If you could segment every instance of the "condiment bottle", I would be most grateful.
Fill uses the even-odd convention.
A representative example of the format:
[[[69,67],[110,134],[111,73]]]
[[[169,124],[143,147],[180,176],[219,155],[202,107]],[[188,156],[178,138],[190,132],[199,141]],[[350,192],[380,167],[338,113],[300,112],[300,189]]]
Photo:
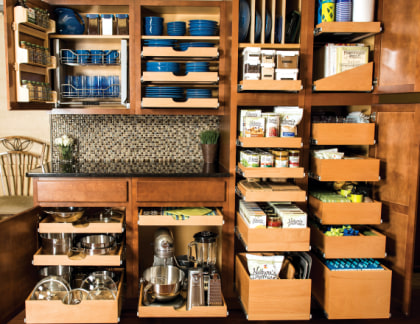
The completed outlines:
[[[289,150],[289,167],[292,168],[298,168],[299,166],[299,151],[297,150]]]

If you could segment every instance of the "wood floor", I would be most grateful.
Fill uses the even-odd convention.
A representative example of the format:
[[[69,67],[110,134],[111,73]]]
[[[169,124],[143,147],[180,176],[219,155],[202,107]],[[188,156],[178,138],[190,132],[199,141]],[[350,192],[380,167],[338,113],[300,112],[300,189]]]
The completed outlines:
[[[307,324],[315,323],[319,324],[323,323],[328,324],[393,324],[401,323],[406,324],[420,324],[420,273],[415,273],[413,279],[412,310],[410,316],[401,315],[397,310],[392,310],[392,315],[390,319],[356,320],[329,320],[324,317],[322,311],[314,308],[312,312],[312,319],[309,321],[277,321],[278,323]],[[205,319],[201,318],[189,319],[170,319],[166,318],[158,319],[142,319],[138,318],[135,310],[126,310],[122,312],[120,324],[136,324],[140,323],[151,324],[176,324],[180,323],[185,324],[212,324],[216,323],[237,324],[253,323],[260,324],[266,323],[271,324],[276,322],[248,322],[241,310],[236,309],[234,310],[229,310],[229,316],[223,319],[213,318]],[[12,320],[7,324],[24,324],[24,310]]]

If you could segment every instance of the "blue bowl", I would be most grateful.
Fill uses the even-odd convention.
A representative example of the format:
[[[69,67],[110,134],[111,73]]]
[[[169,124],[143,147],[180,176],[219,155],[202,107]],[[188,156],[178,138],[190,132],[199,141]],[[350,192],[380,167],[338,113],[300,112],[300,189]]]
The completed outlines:
[[[199,19],[192,19],[194,20],[189,20],[190,25],[192,23],[203,23],[216,24],[219,22],[211,20]]]

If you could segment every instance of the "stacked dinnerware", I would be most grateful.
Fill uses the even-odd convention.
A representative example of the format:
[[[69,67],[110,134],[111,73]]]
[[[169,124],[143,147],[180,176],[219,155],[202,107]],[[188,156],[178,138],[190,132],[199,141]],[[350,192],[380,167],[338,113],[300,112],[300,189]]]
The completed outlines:
[[[208,20],[204,20],[200,19],[202,20],[190,20],[189,23],[189,34],[192,36],[213,36],[217,34],[218,30],[217,21]]]
[[[180,64],[176,62],[160,62],[148,61],[146,64],[146,71],[157,72],[172,72],[176,74],[179,73],[180,69]]]
[[[178,49],[182,51],[184,51],[188,49],[190,47],[214,47],[214,45],[213,43],[203,42],[183,42],[178,44]]]
[[[194,89],[187,89],[186,92],[186,97],[187,99],[192,98],[211,98],[211,89],[198,89],[192,88]]]
[[[336,0],[336,21],[339,22],[347,22],[352,21],[352,0]]]
[[[161,17],[154,16],[144,17],[144,34],[147,35],[162,35],[163,33],[163,18]]]
[[[189,62],[185,64],[185,71],[186,73],[191,72],[209,72],[209,63],[207,62]]]
[[[173,22],[168,22],[167,25],[167,34],[170,36],[184,36],[186,33],[186,23],[182,21],[175,21]]]
[[[144,46],[157,47],[173,47],[175,43],[175,40],[167,39],[148,39],[144,40]]]
[[[159,86],[152,87],[150,86],[145,88],[145,97],[162,98],[184,99],[183,88],[181,87]]]

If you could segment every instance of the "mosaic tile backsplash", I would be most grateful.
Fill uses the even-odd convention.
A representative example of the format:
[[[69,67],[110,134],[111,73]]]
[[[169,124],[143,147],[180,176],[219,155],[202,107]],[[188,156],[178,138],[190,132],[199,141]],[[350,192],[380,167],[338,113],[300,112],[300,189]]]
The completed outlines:
[[[168,161],[189,162],[202,160],[202,156],[199,139],[199,134],[202,130],[219,128],[220,120],[219,116],[138,116],[116,115],[71,115],[51,114],[51,144],[56,138],[65,134],[75,139],[77,151],[76,156],[78,162],[115,162]],[[56,149],[52,147],[52,162],[58,161],[58,155]]]

